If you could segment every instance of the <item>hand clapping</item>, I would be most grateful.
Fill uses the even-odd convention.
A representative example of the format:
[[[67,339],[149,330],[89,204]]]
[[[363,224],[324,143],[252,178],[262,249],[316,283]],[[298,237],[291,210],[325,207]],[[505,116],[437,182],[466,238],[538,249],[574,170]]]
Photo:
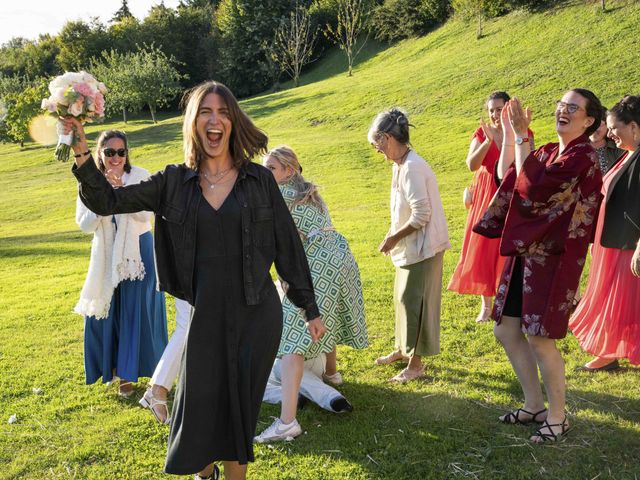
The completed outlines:
[[[519,99],[515,97],[505,104],[505,106],[502,112],[502,120],[503,130],[510,126],[515,136],[526,137],[528,132],[528,129],[532,119],[532,112],[528,107],[524,110]],[[506,113],[506,122],[505,119],[505,111]]]
[[[494,126],[490,124],[488,124],[482,119],[480,119],[480,126],[485,136],[487,142],[489,143],[493,142],[496,136],[497,132],[498,129]]]

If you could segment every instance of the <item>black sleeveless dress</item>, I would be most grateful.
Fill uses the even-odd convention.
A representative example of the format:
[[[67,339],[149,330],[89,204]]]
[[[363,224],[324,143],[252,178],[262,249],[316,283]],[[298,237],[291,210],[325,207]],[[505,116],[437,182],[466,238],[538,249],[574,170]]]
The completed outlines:
[[[263,395],[280,340],[282,325],[282,307],[273,281],[264,282],[268,291],[260,296],[265,299],[260,305],[247,306],[243,293],[241,205],[236,196],[234,188],[217,211],[206,200],[200,190],[197,218],[197,239],[194,280],[195,292],[195,303],[174,403],[165,472],[175,474],[188,474],[200,471],[213,461],[239,461],[242,465],[254,460],[253,440]]]

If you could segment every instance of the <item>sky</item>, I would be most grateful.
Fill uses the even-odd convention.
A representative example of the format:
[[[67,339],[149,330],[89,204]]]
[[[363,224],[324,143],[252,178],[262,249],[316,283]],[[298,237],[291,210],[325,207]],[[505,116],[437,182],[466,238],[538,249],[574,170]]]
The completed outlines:
[[[80,19],[86,21],[95,16],[99,17],[103,23],[107,23],[122,4],[122,0],[0,0],[0,44],[4,44],[12,38],[18,36],[30,39],[37,39],[38,35],[44,33],[57,34],[66,21]],[[128,6],[133,15],[139,19],[144,18],[152,6],[160,4],[162,0],[128,0]],[[179,4],[179,0],[164,0],[164,5],[173,8]]]

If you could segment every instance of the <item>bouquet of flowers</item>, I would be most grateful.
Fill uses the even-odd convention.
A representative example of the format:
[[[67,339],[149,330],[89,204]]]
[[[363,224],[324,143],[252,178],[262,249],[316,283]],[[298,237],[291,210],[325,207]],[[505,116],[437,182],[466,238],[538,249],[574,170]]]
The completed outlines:
[[[42,100],[42,108],[48,112],[59,117],[72,115],[84,123],[89,123],[104,120],[104,95],[107,90],[104,84],[98,81],[87,72],[80,72],[68,72],[53,79],[48,86],[51,97]],[[68,160],[71,146],[74,141],[74,136],[73,132],[65,136],[62,126],[59,122],[58,127],[59,138],[55,153],[56,159],[62,161]]]

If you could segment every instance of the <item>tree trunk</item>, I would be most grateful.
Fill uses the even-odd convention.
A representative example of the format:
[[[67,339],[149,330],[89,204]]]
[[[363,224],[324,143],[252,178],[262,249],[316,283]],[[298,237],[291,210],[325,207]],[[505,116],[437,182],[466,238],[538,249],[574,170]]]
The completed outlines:
[[[124,106],[122,109],[123,119],[124,123],[127,123],[127,114],[126,109]]]
[[[483,32],[483,15],[481,12],[478,17],[478,26],[476,36],[477,40],[478,39],[482,38]]]
[[[602,0],[601,2],[602,6],[602,10],[605,11],[606,11],[606,0]]]
[[[21,149],[24,148],[24,140],[21,140],[20,143],[20,147]]]
[[[153,107],[149,104],[149,107],[152,119],[154,124],[156,124],[157,123],[155,115],[155,111]]]

